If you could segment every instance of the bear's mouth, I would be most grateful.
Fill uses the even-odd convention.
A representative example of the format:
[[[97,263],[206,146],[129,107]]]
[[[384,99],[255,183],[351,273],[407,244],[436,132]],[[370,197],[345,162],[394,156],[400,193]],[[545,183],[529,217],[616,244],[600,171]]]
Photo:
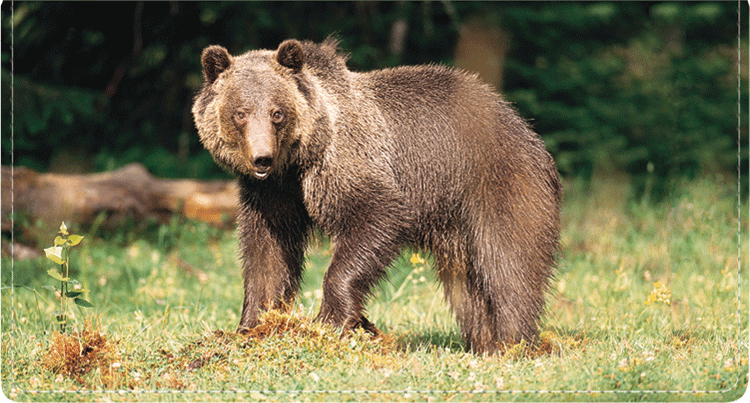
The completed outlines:
[[[261,179],[261,180],[266,178],[268,176],[269,172],[267,171],[256,171],[253,173],[256,178]]]

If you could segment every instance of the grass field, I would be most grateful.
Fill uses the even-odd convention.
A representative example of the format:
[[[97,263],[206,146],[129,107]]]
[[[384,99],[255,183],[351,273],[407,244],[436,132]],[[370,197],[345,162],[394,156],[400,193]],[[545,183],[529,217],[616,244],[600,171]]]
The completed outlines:
[[[82,282],[95,309],[71,309],[77,337],[57,335],[52,312],[60,307],[57,298],[41,286],[55,283],[45,272],[55,264],[45,259],[12,262],[2,259],[2,389],[6,396],[19,401],[224,401],[247,400],[292,401],[579,401],[730,401],[741,397],[748,385],[748,208],[744,200],[739,224],[735,183],[731,179],[713,177],[681,183],[667,200],[655,206],[633,199],[626,180],[618,177],[566,183],[559,265],[538,345],[510,347],[503,356],[481,357],[466,353],[456,325],[432,271],[429,257],[406,250],[368,305],[369,318],[386,334],[378,340],[360,332],[341,338],[337,331],[310,321],[320,304],[322,277],[331,254],[329,242],[320,237],[310,247],[302,292],[291,312],[271,312],[252,336],[235,335],[242,299],[242,285],[233,232],[177,219],[148,231],[118,230],[99,237],[88,234],[72,255],[73,276]],[[11,266],[15,287],[11,288]]]

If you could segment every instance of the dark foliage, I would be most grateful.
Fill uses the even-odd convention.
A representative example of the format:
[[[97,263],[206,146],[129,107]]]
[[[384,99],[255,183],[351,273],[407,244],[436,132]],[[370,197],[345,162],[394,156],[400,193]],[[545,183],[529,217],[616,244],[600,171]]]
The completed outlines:
[[[10,102],[2,102],[2,159],[7,164],[11,161],[10,133],[13,122],[14,163],[42,170],[72,170],[107,170],[138,160],[159,176],[215,177],[223,175],[200,146],[190,113],[192,99],[202,82],[200,60],[202,48],[219,43],[234,55],[253,48],[275,48],[288,37],[318,41],[336,33],[353,69],[366,70],[402,64],[451,63],[461,21],[479,15],[501,26],[511,40],[505,65],[503,91],[544,138],[563,174],[590,174],[595,167],[615,168],[632,173],[645,193],[648,183],[668,183],[667,177],[711,171],[737,171],[737,2],[712,3],[442,2],[420,2],[3,2],[2,7],[2,90],[6,101],[11,91],[11,68],[14,72],[14,115],[11,120]],[[407,24],[403,52],[392,53],[392,31],[396,21]],[[747,166],[747,108],[741,111],[742,166]],[[741,76],[742,106],[747,104],[747,53],[742,56]],[[743,21],[740,37],[747,38],[747,21]],[[741,3],[740,16],[747,16],[747,4]],[[744,39],[738,44],[745,50],[749,43]]]
[[[736,171],[738,130],[737,57],[737,3],[533,3],[503,9],[502,20],[514,39],[506,74],[505,90],[509,99],[517,103],[522,115],[535,117],[535,128],[543,134],[563,174],[590,173],[596,166],[624,170],[634,176],[639,193],[653,193],[658,199],[668,188],[669,178],[682,175],[693,176],[703,171]],[[741,167],[747,168],[747,107],[741,111]],[[742,71],[742,105],[747,103],[747,55],[745,51]],[[747,36],[747,24],[745,20],[742,35]]]

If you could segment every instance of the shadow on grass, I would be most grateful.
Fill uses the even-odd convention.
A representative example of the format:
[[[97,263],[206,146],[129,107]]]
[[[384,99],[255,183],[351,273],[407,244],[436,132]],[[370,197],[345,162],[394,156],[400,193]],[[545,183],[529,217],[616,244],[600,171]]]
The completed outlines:
[[[405,352],[431,352],[437,350],[454,353],[465,352],[465,344],[460,334],[455,331],[451,331],[431,330],[427,329],[422,331],[398,334],[394,334],[398,348]]]
[[[588,339],[587,335],[579,331],[553,328],[542,329],[536,340],[530,344],[524,342],[513,345],[503,345],[499,349],[501,355],[519,358],[523,357],[532,358],[544,355],[558,354],[564,349],[577,348]],[[418,352],[432,352],[437,350],[452,353],[467,352],[462,336],[457,330],[446,331],[437,329],[433,330],[427,329],[419,332],[394,334],[397,344],[402,351],[411,353]]]

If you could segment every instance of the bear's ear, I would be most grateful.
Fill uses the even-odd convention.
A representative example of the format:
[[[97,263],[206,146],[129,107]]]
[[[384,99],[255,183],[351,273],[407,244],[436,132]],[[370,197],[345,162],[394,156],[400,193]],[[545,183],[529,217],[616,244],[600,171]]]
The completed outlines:
[[[216,45],[207,47],[203,50],[201,58],[204,77],[208,84],[212,84],[216,80],[220,73],[229,68],[233,60],[232,56],[229,53],[224,47]]]
[[[281,43],[277,51],[276,58],[277,62],[283,66],[291,69],[296,73],[300,71],[304,64],[304,54],[302,46],[300,42],[291,38]]]

